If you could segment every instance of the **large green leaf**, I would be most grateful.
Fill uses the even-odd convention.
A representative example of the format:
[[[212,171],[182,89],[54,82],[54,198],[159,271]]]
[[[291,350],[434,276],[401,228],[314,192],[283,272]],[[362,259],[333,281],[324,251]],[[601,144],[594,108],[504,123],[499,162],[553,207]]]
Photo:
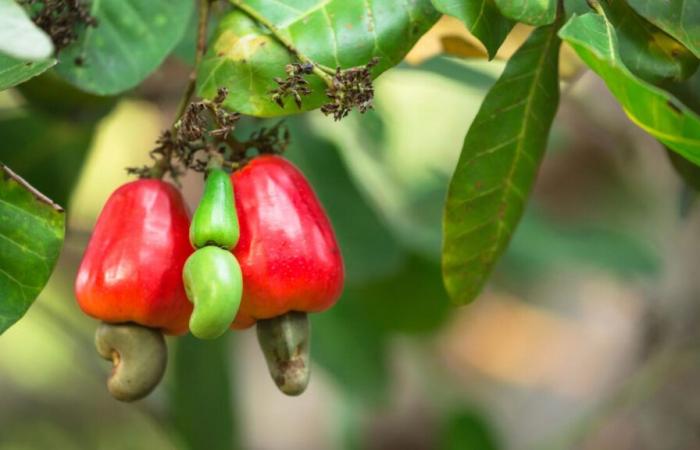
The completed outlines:
[[[510,31],[514,24],[500,13],[493,0],[432,0],[433,4],[440,12],[457,18],[464,22],[470,32],[482,42],[487,50],[489,58],[493,58]]]
[[[537,29],[509,61],[502,75],[487,95],[465,138],[463,149],[449,187],[444,216],[443,275],[448,292],[454,301],[461,304],[469,302],[479,293],[497,260],[504,250],[522,214],[546,146],[548,134],[558,103],[558,55],[560,42],[557,36],[557,25]]]
[[[332,68],[347,68],[366,64],[374,57],[379,57],[379,64],[372,71],[373,77],[399,62],[423,33],[440,17],[428,0],[247,0],[243,2],[232,0],[233,5],[243,3],[245,7],[268,22],[299,51],[319,64]],[[199,71],[199,94],[206,98],[214,98],[219,87],[228,87],[230,92],[226,102],[228,108],[256,116],[276,116],[300,111],[291,99],[281,108],[271,100],[269,92],[276,87],[275,77],[285,77],[284,66],[295,60],[285,47],[265,28],[240,9],[224,17]],[[304,98],[302,110],[316,109],[326,101],[324,84],[316,75],[308,76],[314,93]]]
[[[629,3],[638,13],[681,42],[697,56],[700,58],[700,3],[695,0],[628,0]]]
[[[53,270],[62,246],[65,230],[65,215],[63,209],[37,191],[4,165],[0,165],[0,334],[22,317],[46,284]]]
[[[193,9],[193,0],[93,0],[90,5],[90,12],[98,21],[97,27],[88,27],[81,35],[78,41],[61,51],[57,71],[71,83],[84,90],[101,95],[109,95],[119,93],[135,86],[156,69],[180,40],[183,35]]]
[[[22,61],[0,53],[0,91],[10,88],[40,74],[56,64],[56,60],[52,59],[38,62],[30,62]]]
[[[612,93],[621,104],[632,121],[653,136],[694,163],[700,164],[700,117],[670,94],[640,79],[630,72],[619,57],[618,40],[614,27],[604,15],[590,13],[585,15],[572,17],[560,32],[561,37],[568,42],[586,64],[604,80]]]
[[[647,21],[636,13],[626,2],[614,0],[606,2],[608,15],[619,39],[619,51],[622,61],[634,74],[647,81],[656,84],[666,81],[678,81],[688,78],[698,68],[698,60],[692,53],[676,40]]]
[[[536,26],[548,25],[554,22],[556,18],[557,8],[557,0],[495,0],[496,5],[505,16],[517,21]]]
[[[48,35],[34,24],[27,15],[24,9],[14,0],[0,0],[0,52],[10,56],[24,60],[30,60],[35,61],[49,58],[53,52],[53,45]]]
[[[240,448],[233,409],[230,369],[231,352],[229,342],[230,336],[226,335],[212,341],[203,341],[188,335],[179,339],[175,348],[173,378],[170,393],[170,412],[173,425],[189,449],[231,449]]]

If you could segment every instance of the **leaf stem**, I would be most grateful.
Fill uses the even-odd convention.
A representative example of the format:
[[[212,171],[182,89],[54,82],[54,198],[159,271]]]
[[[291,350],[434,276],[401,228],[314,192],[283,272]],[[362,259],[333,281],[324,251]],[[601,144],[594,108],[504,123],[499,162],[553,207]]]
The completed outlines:
[[[178,125],[190,102],[195,92],[198,69],[206,49],[207,33],[207,27],[209,20],[210,8],[212,0],[199,0],[198,5],[198,24],[194,66],[189,76],[189,81],[181,98],[170,130],[172,135],[176,135]],[[161,158],[156,163],[151,170],[150,177],[162,179],[168,169],[172,155],[172,148],[168,148]]]
[[[183,115],[195,91],[197,76],[197,72],[206,49],[207,31],[207,26],[209,19],[211,0],[199,0],[198,27],[196,46],[194,67],[189,76],[189,82],[179,104],[173,125],[174,129],[177,122]]]
[[[232,0],[233,5],[251,18],[268,29],[274,38],[287,48],[287,50],[303,64],[311,64],[313,67],[313,73],[322,79],[329,88],[333,83],[333,77],[335,70],[317,63],[298,50],[294,44],[271,22],[266,18],[260,14],[253,8],[246,4],[241,0]]]
[[[602,5],[600,4],[598,0],[587,0],[588,5],[599,14],[603,14]]]

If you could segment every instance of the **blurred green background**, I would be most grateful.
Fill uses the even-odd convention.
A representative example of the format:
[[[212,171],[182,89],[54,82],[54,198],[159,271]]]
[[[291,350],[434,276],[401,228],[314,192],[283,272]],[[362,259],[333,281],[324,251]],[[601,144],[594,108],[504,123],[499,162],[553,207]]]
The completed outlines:
[[[660,145],[632,126],[597,78],[587,72],[562,85],[562,101],[533,198],[513,240],[482,296],[470,307],[451,308],[442,286],[440,271],[441,213],[447,185],[467,129],[483,98],[503,68],[503,63],[432,56],[414,65],[403,64],[377,79],[375,110],[336,123],[316,112],[286,119],[293,140],[287,154],[307,175],[331,217],[346,260],[347,280],[344,296],[333,309],[312,317],[313,382],[301,398],[283,397],[269,377],[253,331],[231,333],[212,343],[189,338],[169,339],[170,359],[165,381],[148,399],[131,405],[112,401],[103,385],[110,366],[98,357],[91,342],[96,323],[81,313],[72,294],[73,278],[96,217],[109,194],[128,179],[124,167],[144,164],[159,132],[171,121],[188,68],[171,59],[139,89],[119,99],[101,99],[76,93],[49,74],[0,96],[0,160],[68,210],[69,227],[61,258],[52,279],[26,317],[0,337],[0,449],[383,449],[699,449],[700,401],[683,393],[693,389],[700,371],[696,313],[699,215],[691,191],[676,177]],[[195,205],[203,186],[201,177],[191,173],[182,182],[190,206]],[[236,132],[243,136],[267,122],[245,118]]]

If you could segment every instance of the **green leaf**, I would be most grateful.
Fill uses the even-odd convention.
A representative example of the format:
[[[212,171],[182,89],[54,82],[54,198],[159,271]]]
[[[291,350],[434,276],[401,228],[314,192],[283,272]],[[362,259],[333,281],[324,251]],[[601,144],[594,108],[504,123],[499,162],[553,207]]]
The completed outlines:
[[[657,26],[681,42],[696,55],[700,59],[700,4],[695,0],[667,0],[663,1],[655,0],[628,0],[630,6],[635,9],[638,13]]]
[[[56,263],[63,243],[65,230],[65,215],[63,209],[44,196],[4,165],[0,163],[0,294],[0,334],[23,316],[46,284]]]
[[[34,61],[43,60],[49,58],[53,52],[53,43],[47,34],[33,23],[21,6],[13,0],[0,0],[0,52],[18,59]]]
[[[232,395],[230,369],[231,353],[228,335],[204,342],[188,334],[178,340],[175,348],[173,377],[170,391],[170,405],[171,419],[175,429],[179,433],[189,449],[233,449],[240,448],[237,438],[238,434],[232,407]]]
[[[619,51],[622,61],[630,71],[639,77],[655,85],[665,81],[680,81],[686,79],[695,72],[700,61],[687,49],[679,42],[641,17],[624,1],[609,1],[607,9],[608,17],[616,32],[619,40]]]
[[[575,14],[581,15],[586,13],[590,11],[591,7],[586,1],[576,0],[563,0],[564,13],[567,18]]]
[[[364,65],[374,57],[379,57],[379,64],[371,71],[375,77],[400,61],[422,34],[428,30],[439,17],[439,13],[432,7],[429,0],[398,0],[377,0],[246,0],[245,6],[274,26],[278,33],[294,45],[296,49],[317,63],[332,68],[346,68]],[[267,117],[291,114],[300,111],[289,98],[285,108],[281,108],[271,100],[269,92],[276,87],[275,77],[285,78],[284,65],[296,61],[286,48],[261,25],[238,9],[223,18],[199,71],[199,94],[206,98],[213,99],[219,87],[230,88],[225,106],[244,114]],[[303,99],[302,110],[312,110],[326,102],[325,85],[315,74],[308,77],[313,93]]]
[[[56,64],[56,60],[52,59],[38,62],[29,62],[23,61],[1,54],[0,55],[0,91],[10,88],[38,75],[47,70]]]
[[[613,25],[602,15],[590,13],[585,15],[572,17],[560,32],[560,36],[569,43],[583,61],[603,79],[612,93],[621,104],[628,116],[633,122],[666,145],[696,164],[700,164],[700,117],[670,94],[640,79],[631,73],[623,63],[619,55],[618,40]]]
[[[93,0],[90,5],[90,12],[98,21],[97,27],[87,27],[75,43],[61,51],[57,70],[63,77],[76,86],[86,91],[101,95],[112,95],[134,87],[156,69],[180,40],[184,33],[193,9],[193,0]]]
[[[537,29],[509,61],[502,75],[487,95],[465,138],[462,152],[449,187],[444,215],[443,274],[448,293],[455,303],[462,304],[472,301],[480,291],[499,257],[503,252],[522,214],[546,146],[548,133],[558,105],[558,55],[560,42],[557,36],[557,25]]]
[[[443,13],[457,18],[464,22],[470,32],[482,42],[487,50],[490,59],[492,59],[513,27],[514,23],[502,15],[496,6],[493,0],[432,0],[433,4],[437,10]]]
[[[403,253],[398,244],[376,212],[370,208],[353,181],[339,154],[339,150],[329,142],[312,134],[301,117],[289,118],[290,131],[294,139],[285,155],[301,169],[314,188],[331,220],[345,261],[347,283],[359,283],[395,272],[401,265]],[[346,219],[352,217],[351,221]]]
[[[557,6],[557,0],[495,0],[496,4],[504,16],[517,21],[536,26],[540,26],[552,24],[556,20]]]
[[[60,204],[66,205],[71,191],[77,180],[91,141],[94,129],[92,125],[69,120],[63,120],[40,114],[27,114],[0,119],[0,134],[3,138],[3,145],[0,149],[0,160],[22,174],[24,178],[36,188]]]

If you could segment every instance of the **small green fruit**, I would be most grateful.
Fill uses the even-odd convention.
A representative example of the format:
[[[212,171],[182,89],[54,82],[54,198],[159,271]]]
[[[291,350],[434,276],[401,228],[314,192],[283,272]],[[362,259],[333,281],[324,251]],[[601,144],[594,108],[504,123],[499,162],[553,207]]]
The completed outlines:
[[[212,245],[227,249],[233,248],[239,240],[239,228],[234,199],[233,188],[228,174],[220,168],[216,168],[209,171],[205,184],[205,189],[199,204],[194,214],[190,227],[190,242],[196,248],[202,248],[208,245]]]
[[[194,305],[193,311],[189,323],[190,330],[194,336],[203,339],[213,339],[223,334],[231,325],[239,309],[242,292],[242,276],[240,266],[231,252],[218,247],[206,246],[195,251],[186,261],[183,271],[183,279],[188,298]]]

